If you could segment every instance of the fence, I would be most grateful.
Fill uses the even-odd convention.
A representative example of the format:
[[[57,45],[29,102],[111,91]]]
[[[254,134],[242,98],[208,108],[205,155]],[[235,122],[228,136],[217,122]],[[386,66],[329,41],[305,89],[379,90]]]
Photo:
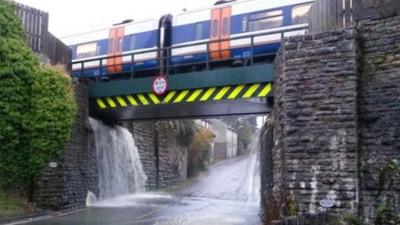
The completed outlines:
[[[352,25],[353,21],[353,0],[316,0],[312,7],[310,11],[310,15],[309,22],[310,27],[309,29],[311,33],[321,32],[339,29],[348,27]]]
[[[48,33],[47,37],[46,42],[43,47],[43,54],[45,54],[48,58],[50,60],[50,64],[54,65],[58,64],[65,65],[69,67],[70,67],[72,58],[72,54],[71,49],[52,34]]]
[[[340,29],[350,27],[356,21],[371,18],[379,18],[400,15],[400,0],[384,0],[386,1],[378,0],[316,0],[310,11],[309,24],[310,28],[309,29],[311,33],[323,32],[327,31]]]
[[[48,31],[48,20],[49,16],[46,12],[36,9],[17,3],[15,3],[17,15],[21,18],[26,34],[27,41],[32,50],[36,52],[43,52],[44,46],[46,42],[46,39]]]
[[[26,34],[27,42],[30,48],[35,52],[42,56],[42,61],[53,65],[60,64],[67,66],[67,70],[70,70],[71,55],[71,51],[68,46],[67,46],[48,31],[49,14],[43,11],[21,4],[14,2],[16,9],[16,14],[21,18]]]

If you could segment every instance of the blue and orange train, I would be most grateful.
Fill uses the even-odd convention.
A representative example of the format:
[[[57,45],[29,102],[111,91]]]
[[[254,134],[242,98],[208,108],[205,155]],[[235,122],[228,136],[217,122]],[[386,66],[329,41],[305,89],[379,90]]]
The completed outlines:
[[[227,59],[242,59],[252,55],[268,53],[277,53],[282,37],[307,33],[308,21],[308,16],[313,0],[247,0],[235,1],[223,0],[216,3],[214,7],[189,11],[174,15],[169,14],[156,19],[135,22],[127,20],[108,29],[103,29],[69,37],[64,40],[70,45],[73,54],[72,68],[74,76],[78,77],[83,76],[82,70],[85,77],[94,77],[106,74],[112,74],[128,72],[132,70],[150,70],[161,67],[168,59],[168,65],[176,66],[208,60],[215,61]],[[252,35],[257,35],[253,38],[248,37]]]

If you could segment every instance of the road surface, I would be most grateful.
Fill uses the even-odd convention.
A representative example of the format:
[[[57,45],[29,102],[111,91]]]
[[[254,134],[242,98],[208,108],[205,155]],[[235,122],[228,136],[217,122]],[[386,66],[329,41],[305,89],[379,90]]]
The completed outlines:
[[[229,160],[220,162],[210,167],[209,172],[200,176],[187,188],[172,194],[158,193],[145,193],[119,197],[114,199],[97,202],[94,206],[78,212],[67,215],[40,219],[26,223],[13,223],[16,224],[39,225],[259,225],[259,191],[260,185],[258,160],[255,154],[247,157],[239,157]]]

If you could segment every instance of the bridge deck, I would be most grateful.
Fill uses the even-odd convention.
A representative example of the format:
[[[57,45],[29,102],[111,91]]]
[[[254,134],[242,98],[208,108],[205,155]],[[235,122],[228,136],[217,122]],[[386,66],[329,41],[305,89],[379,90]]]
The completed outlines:
[[[252,66],[211,70],[173,75],[168,76],[169,89],[165,95],[160,97],[155,95],[152,90],[152,83],[154,78],[142,78],[93,83],[89,84],[90,106],[90,111],[93,116],[98,117],[104,120],[131,120],[162,119],[219,116],[228,115],[265,114],[271,112],[268,103],[268,97],[272,97],[274,66],[271,64],[262,64]]]

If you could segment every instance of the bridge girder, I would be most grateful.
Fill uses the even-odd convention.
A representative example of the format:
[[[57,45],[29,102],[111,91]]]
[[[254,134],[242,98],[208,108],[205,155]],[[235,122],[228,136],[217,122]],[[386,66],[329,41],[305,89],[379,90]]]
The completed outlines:
[[[186,103],[167,105],[156,105],[144,107],[133,107],[131,106],[117,109],[101,110],[97,110],[91,111],[91,116],[107,121],[124,121],[147,120],[181,119],[190,118],[190,119],[197,118],[218,117],[222,116],[245,115],[262,115],[271,113],[271,109],[268,103],[267,99],[254,99],[250,100],[234,100],[234,102],[227,100],[216,102],[194,103]],[[93,102],[90,104],[97,104]]]
[[[89,85],[90,103],[90,114],[95,117],[109,121],[167,119],[209,117],[213,117],[234,115],[267,114],[271,111],[270,107],[271,99],[273,95],[273,65],[267,64],[255,66],[223,69],[199,72],[194,72],[186,74],[172,75],[168,77],[169,87],[168,91],[165,96],[156,96],[152,91],[152,84],[153,78],[143,78],[124,80],[118,80],[102,83],[94,83]]]

